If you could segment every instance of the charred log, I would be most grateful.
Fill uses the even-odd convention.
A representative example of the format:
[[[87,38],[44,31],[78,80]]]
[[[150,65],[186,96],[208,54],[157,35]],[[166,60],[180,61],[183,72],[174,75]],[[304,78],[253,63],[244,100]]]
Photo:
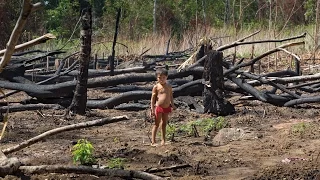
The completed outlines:
[[[91,53],[91,49],[92,27],[92,12],[90,3],[86,1],[80,1],[81,10],[81,14],[83,13],[82,17],[81,18],[81,25],[82,27],[80,33],[81,45],[80,52],[79,69],[79,73],[77,77],[77,82],[75,90],[73,95],[73,99],[69,107],[68,106],[68,111],[70,111],[74,112],[78,114],[84,115],[85,113],[87,101],[87,89],[88,75],[88,71]]]
[[[87,105],[88,108],[97,108],[102,109],[109,108],[113,108],[118,105],[132,101],[143,100],[149,100],[151,97],[151,91],[132,91],[130,92],[126,92],[114,97],[103,100],[88,100]],[[173,93],[174,97],[180,96],[183,95],[187,95],[202,92],[198,90],[202,88],[200,87],[203,87],[201,79],[196,81],[194,81],[185,84],[176,88],[173,88]]]
[[[18,105],[2,106],[0,108],[0,112],[2,113],[7,112],[8,108],[9,110],[9,112],[18,112],[23,111],[34,110],[51,109],[63,109],[63,107],[57,104],[28,104],[26,105]]]
[[[125,103],[114,107],[114,109],[120,110],[135,111],[144,110],[150,107],[150,105],[147,105],[139,103]]]
[[[320,102],[320,96],[313,96],[311,97],[307,97],[296,99],[291,100],[285,103],[284,106],[289,107],[291,107],[299,104],[310,103],[316,103]]]

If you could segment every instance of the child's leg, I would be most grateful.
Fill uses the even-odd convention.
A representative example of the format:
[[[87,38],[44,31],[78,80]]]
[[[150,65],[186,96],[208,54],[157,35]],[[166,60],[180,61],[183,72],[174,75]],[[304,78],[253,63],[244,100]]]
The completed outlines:
[[[165,145],[166,135],[166,128],[168,120],[169,114],[170,113],[163,113],[162,115],[161,128],[161,132],[162,138],[161,145]]]
[[[155,144],[156,140],[154,139],[156,139],[156,135],[160,122],[162,117],[162,113],[160,113],[156,115],[155,120],[155,124],[153,125],[152,132],[152,142],[150,143]]]

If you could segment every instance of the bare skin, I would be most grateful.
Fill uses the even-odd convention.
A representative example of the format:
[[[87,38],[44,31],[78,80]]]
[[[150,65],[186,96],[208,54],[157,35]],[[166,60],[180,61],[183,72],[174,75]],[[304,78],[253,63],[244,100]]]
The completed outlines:
[[[158,129],[161,123],[161,145],[165,145],[166,126],[169,119],[169,113],[160,113],[156,116],[155,115],[155,106],[159,106],[163,108],[168,108],[171,104],[172,108],[172,109],[176,109],[173,102],[173,98],[172,87],[166,83],[167,77],[167,76],[163,74],[159,74],[158,73],[157,78],[158,83],[153,87],[151,101],[151,116],[153,117],[158,117],[156,118],[155,119],[155,124],[153,125],[152,132],[152,141],[151,145],[155,145],[156,141],[156,134]]]

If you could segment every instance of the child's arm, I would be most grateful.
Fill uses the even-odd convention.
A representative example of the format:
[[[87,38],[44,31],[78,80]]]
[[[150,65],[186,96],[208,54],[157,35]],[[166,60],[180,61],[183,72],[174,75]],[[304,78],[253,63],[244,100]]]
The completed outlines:
[[[154,109],[155,111],[155,106],[157,95],[157,85],[155,85],[152,90],[151,103],[151,116],[153,116],[155,112]]]

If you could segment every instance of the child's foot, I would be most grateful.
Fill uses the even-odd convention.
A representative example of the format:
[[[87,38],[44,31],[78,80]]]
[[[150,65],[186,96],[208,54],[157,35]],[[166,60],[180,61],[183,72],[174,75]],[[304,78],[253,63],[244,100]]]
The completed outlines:
[[[164,146],[165,145],[165,141],[161,141],[161,146]]]
[[[155,143],[151,143],[152,148],[153,147],[157,147],[157,144]]]

